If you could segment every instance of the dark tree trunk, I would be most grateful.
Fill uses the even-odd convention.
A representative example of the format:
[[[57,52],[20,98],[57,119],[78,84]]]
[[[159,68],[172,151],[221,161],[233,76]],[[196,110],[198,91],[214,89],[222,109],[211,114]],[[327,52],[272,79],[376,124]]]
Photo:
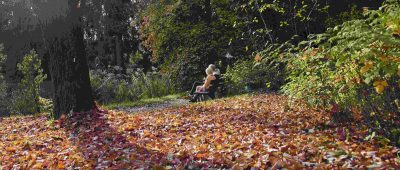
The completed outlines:
[[[89,76],[89,70],[86,56],[83,32],[81,21],[79,6],[70,2],[70,10],[67,15],[67,19],[61,19],[58,23],[57,21],[52,24],[53,26],[49,27],[49,31],[54,32],[52,37],[48,39],[49,44],[48,44],[50,55],[49,68],[54,88],[53,94],[54,114],[54,118],[57,119],[63,114],[72,111],[76,112],[89,110],[93,107],[94,103],[92,96],[92,91]]]
[[[122,35],[118,35],[116,36],[115,37],[115,51],[116,61],[116,65],[121,67],[124,68],[123,58],[122,51],[122,47],[121,43],[122,39]]]
[[[211,4],[211,0],[206,0],[204,1],[205,13],[205,21],[208,26],[210,26],[212,17],[212,11]]]

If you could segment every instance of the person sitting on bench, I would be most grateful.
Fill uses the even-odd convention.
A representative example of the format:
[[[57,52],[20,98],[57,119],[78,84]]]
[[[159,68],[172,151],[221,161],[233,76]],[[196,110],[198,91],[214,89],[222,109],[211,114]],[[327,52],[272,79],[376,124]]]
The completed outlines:
[[[215,81],[216,79],[216,78],[213,74],[214,70],[212,68],[208,67],[206,70],[207,77],[206,77],[203,85],[201,86],[197,86],[196,88],[196,92],[206,92],[212,85],[212,81]],[[192,101],[193,102],[197,100],[198,95],[195,94],[190,101]]]
[[[206,79],[206,76],[203,80],[203,81],[195,81],[192,86],[191,90],[189,94],[190,97],[192,97],[195,91],[197,86],[204,84],[204,80]],[[217,68],[216,67],[214,64],[211,64],[207,67],[210,68],[213,70],[213,74],[216,78],[218,81],[220,77],[220,70]]]

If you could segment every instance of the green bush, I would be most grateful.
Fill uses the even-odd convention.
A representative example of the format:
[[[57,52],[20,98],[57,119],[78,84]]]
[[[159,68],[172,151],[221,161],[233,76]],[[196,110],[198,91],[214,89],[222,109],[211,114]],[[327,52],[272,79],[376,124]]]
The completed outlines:
[[[285,54],[289,59],[287,68],[290,73],[288,78],[290,82],[282,88],[284,92],[293,98],[307,101],[311,104],[323,106],[331,106],[333,114],[340,113],[361,112],[366,123],[375,131],[388,137],[395,142],[400,136],[392,133],[393,129],[398,129],[400,125],[400,106],[399,108],[400,80],[400,6],[398,1],[387,1],[382,9],[378,10],[368,11],[365,19],[354,20],[346,22],[322,34],[311,36],[310,40],[300,43],[295,52]]]
[[[248,88],[255,89],[266,89],[276,91],[280,89],[283,84],[284,86],[286,76],[285,71],[286,62],[284,58],[281,58],[281,53],[293,46],[289,43],[285,43],[281,45],[271,45],[266,49],[256,54],[254,61],[248,59],[239,61],[235,63],[233,67],[228,67],[227,71],[224,75],[224,79],[226,80],[228,85],[230,86],[230,90],[232,90],[240,93],[241,92],[249,90]]]
[[[175,86],[172,80],[168,77],[156,72],[150,72],[146,74],[142,71],[138,71],[134,73],[136,74],[132,74],[132,87],[137,92],[135,93],[139,94],[139,98],[151,98],[164,96],[175,93]]]
[[[254,62],[251,60],[242,60],[236,62],[233,67],[228,66],[226,73],[223,76],[228,85],[228,89],[230,93],[241,93],[247,91],[250,87],[254,88],[256,86],[261,86],[265,82],[263,78],[258,76],[256,76],[260,73],[258,69],[254,67]]]
[[[357,6],[358,5],[352,4],[349,10],[339,13],[338,15],[330,16],[325,20],[325,25],[328,27],[326,28],[332,27],[336,27],[334,26],[339,25],[347,21],[349,21],[359,19],[363,19],[363,14],[362,10],[358,9]]]
[[[103,104],[114,102],[120,102],[128,100],[135,100],[136,98],[135,96],[130,94],[128,88],[129,76],[121,74],[121,68],[117,67],[111,67],[106,70],[90,70],[90,76],[91,84],[95,94],[94,95],[97,101]]]
[[[39,107],[40,113],[52,113],[53,111],[53,101],[51,99],[47,99],[45,98],[39,97]]]
[[[103,104],[118,102],[135,101],[140,99],[149,98],[159,97],[164,96],[175,93],[175,86],[170,78],[170,77],[159,74],[161,73],[154,72],[144,73],[141,69],[137,69],[137,70],[129,74],[122,74],[118,72],[115,68],[110,68],[107,70],[92,70],[90,76],[92,86],[94,90],[97,101]]]
[[[39,100],[40,96],[39,95],[40,85],[46,77],[41,68],[41,62],[34,50],[33,50],[24,57],[22,62],[17,64],[17,70],[21,73],[22,77],[17,87],[13,93],[12,96],[11,112],[15,114],[32,114],[40,112],[40,105]]]

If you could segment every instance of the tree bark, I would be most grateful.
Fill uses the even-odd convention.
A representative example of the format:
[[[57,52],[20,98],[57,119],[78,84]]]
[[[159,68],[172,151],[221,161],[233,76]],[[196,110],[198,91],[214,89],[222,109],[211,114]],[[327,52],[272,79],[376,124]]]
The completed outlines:
[[[212,15],[211,0],[206,0],[204,1],[205,13],[205,21],[208,27],[209,26],[211,25]]]
[[[116,65],[121,67],[124,68],[123,58],[122,51],[122,47],[121,43],[122,39],[122,35],[118,35],[116,36],[115,37],[115,51],[116,61]]]
[[[89,76],[89,70],[86,56],[83,32],[81,21],[80,6],[76,4],[80,1],[74,1],[75,3],[69,1],[69,10],[66,19],[61,19],[57,22],[53,22],[52,26],[48,28],[50,32],[53,31],[52,37],[48,39],[48,45],[50,57],[49,68],[54,87],[53,91],[54,117],[56,119],[60,118],[62,114],[68,113],[71,111],[77,112],[82,111],[88,111],[93,107],[94,103],[92,96],[92,91]]]

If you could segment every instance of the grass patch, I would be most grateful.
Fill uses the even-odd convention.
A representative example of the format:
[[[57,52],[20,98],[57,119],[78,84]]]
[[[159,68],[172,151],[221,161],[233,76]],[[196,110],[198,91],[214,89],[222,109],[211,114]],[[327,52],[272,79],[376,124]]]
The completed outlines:
[[[114,103],[107,104],[103,106],[106,109],[126,108],[132,107],[136,107],[148,105],[155,104],[163,103],[163,102],[177,99],[183,96],[184,94],[180,93],[182,94],[177,94],[169,95],[161,97],[145,99],[143,99],[136,101],[130,101]]]

